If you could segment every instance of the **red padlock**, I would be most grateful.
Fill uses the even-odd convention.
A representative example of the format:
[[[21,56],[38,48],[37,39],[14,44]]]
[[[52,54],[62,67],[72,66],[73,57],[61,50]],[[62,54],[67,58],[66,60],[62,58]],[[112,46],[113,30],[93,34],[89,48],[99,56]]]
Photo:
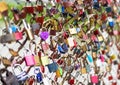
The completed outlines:
[[[29,85],[34,85],[32,84],[36,81],[35,80],[34,76],[31,76],[29,80],[28,79]]]
[[[110,76],[109,75],[108,80],[112,80],[113,78],[114,77]]]
[[[60,59],[56,62],[60,65],[63,63],[63,60]]]
[[[36,22],[40,24],[42,27],[42,25],[44,21],[44,17],[43,16],[41,17],[36,17]]]
[[[77,47],[77,43],[75,39],[73,41],[74,43],[74,47]]]
[[[105,54],[105,50],[102,50],[102,54],[104,55]]]
[[[25,12],[28,14],[33,14],[34,12],[34,7],[31,6],[27,7],[28,6],[24,7]]]
[[[67,32],[64,32],[62,36],[65,38],[63,39],[67,39],[69,36]]]
[[[22,32],[17,31],[17,32],[14,33],[15,38],[16,40],[20,40],[24,37],[23,36]]]
[[[94,33],[94,35],[99,35],[100,34],[98,30],[95,30]]]
[[[42,66],[40,66],[41,72],[44,73],[45,72],[45,68],[42,64]]]
[[[94,17],[97,21],[98,18],[98,15],[96,14],[95,13]]]
[[[82,15],[83,14],[83,10],[81,9],[80,8],[79,15]]]
[[[117,85],[117,82],[112,82],[112,85]]]
[[[57,3],[61,2],[59,1],[61,0],[56,0]]]
[[[68,83],[71,85],[74,85],[74,79],[70,79]]]
[[[112,1],[113,0],[107,0],[107,3],[110,5]]]
[[[101,17],[101,20],[104,21],[105,21],[107,17],[106,14],[103,13]]]
[[[120,70],[120,64],[118,64],[118,70]]]
[[[43,12],[43,6],[38,5],[36,8],[37,11],[39,12]]]

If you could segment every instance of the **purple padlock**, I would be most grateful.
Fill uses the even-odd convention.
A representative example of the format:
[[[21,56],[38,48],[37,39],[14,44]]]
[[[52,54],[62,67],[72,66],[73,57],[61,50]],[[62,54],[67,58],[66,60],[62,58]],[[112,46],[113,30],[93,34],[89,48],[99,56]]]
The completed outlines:
[[[45,40],[49,37],[49,33],[46,31],[42,32],[40,34],[41,39]]]

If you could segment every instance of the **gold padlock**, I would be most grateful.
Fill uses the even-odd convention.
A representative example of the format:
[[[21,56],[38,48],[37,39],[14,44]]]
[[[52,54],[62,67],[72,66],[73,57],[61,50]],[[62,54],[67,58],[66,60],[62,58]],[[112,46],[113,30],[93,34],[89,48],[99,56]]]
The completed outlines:
[[[57,68],[56,75],[57,78],[61,76],[59,68],[58,70]]]
[[[0,3],[0,13],[1,13],[8,10],[8,4],[7,6],[6,2],[2,1]]]
[[[86,74],[86,68],[81,68],[81,72],[82,74]]]
[[[37,56],[34,56],[35,64],[37,66],[43,65],[42,64],[39,56],[35,55]]]
[[[112,54],[114,55],[111,55],[110,59],[113,60],[117,59],[116,58],[116,55]]]

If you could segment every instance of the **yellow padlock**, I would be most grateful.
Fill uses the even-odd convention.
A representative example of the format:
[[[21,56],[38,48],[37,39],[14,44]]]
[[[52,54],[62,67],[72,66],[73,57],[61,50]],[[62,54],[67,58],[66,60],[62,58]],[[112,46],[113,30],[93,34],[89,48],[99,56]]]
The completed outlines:
[[[57,78],[61,76],[60,70],[58,69],[57,68],[56,75]]]
[[[2,1],[1,3],[0,1],[0,11],[1,13],[8,10],[8,4],[7,6],[6,2]]]
[[[2,13],[8,10],[8,5],[3,1],[1,1],[0,4],[0,20],[2,17]]]
[[[116,58],[116,54],[115,56],[114,54],[110,56],[111,61],[112,60],[115,60]]]

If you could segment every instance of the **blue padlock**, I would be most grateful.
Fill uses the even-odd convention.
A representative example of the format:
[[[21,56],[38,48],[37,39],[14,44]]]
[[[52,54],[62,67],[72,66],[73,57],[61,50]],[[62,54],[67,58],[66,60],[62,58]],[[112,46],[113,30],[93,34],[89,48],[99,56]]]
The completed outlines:
[[[94,6],[93,4],[94,9],[98,9],[99,7],[99,3],[98,2],[94,2]]]
[[[98,2],[98,0],[93,0],[93,2]]]
[[[113,27],[114,26],[114,22],[112,21],[110,21],[109,24],[110,27]]]
[[[81,31],[80,28],[76,28],[77,33],[79,33]]]
[[[90,63],[94,62],[93,61],[93,59],[91,55],[87,54],[87,58]]]
[[[63,44],[62,45],[62,49],[65,51],[63,52],[68,52],[68,47],[66,43],[65,43]]]
[[[37,82],[41,82],[42,80],[42,74],[40,73],[38,73],[36,77],[37,78]]]
[[[34,72],[36,75],[37,82],[40,82],[38,83],[42,82],[42,75],[39,68],[35,68]]]
[[[62,7],[61,10],[62,8],[62,13],[66,12],[65,11],[65,7],[63,5]]]
[[[111,7],[107,7],[106,10],[107,14],[108,13],[112,12],[112,8]]]
[[[64,55],[65,52],[60,44],[59,46],[58,44],[58,52],[63,53]]]
[[[13,33],[17,32],[18,28],[16,27],[18,26],[12,25],[10,27]]]

